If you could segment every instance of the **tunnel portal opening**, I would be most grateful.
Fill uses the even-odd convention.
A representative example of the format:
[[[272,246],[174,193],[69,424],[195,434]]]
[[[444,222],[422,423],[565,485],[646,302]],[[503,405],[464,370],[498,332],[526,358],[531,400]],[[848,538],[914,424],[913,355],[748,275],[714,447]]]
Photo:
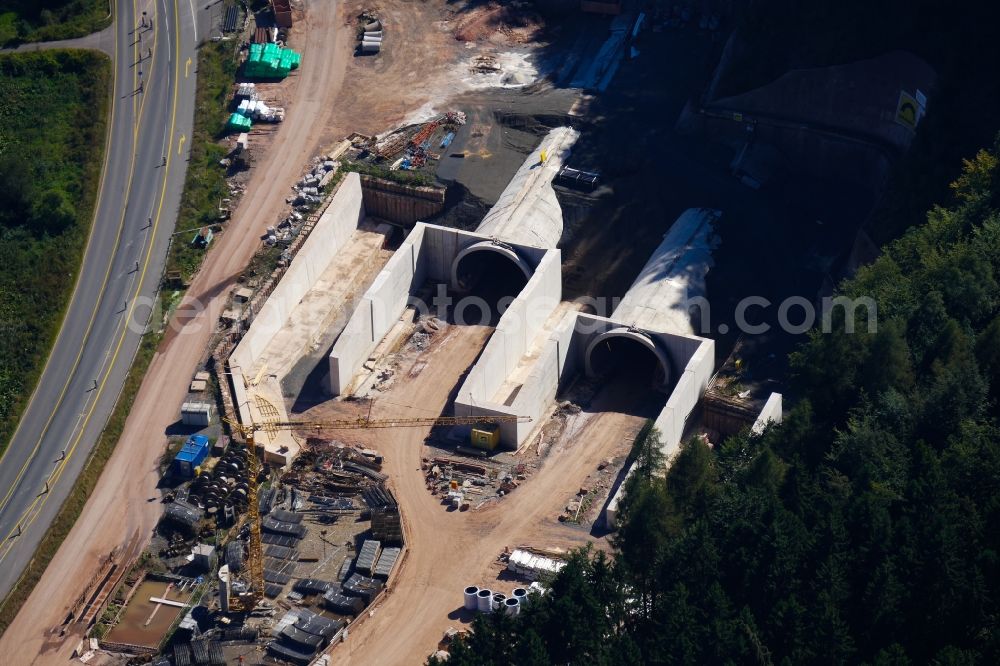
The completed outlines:
[[[623,381],[646,388],[665,389],[670,379],[669,361],[650,339],[641,333],[623,332],[609,332],[598,337],[590,346],[587,353],[587,365],[590,374],[606,381],[619,383]]]
[[[456,323],[474,325],[496,325],[505,310],[524,288],[530,278],[530,270],[513,251],[491,245],[479,248],[472,248],[458,258],[455,264],[453,286],[459,291],[452,308]]]

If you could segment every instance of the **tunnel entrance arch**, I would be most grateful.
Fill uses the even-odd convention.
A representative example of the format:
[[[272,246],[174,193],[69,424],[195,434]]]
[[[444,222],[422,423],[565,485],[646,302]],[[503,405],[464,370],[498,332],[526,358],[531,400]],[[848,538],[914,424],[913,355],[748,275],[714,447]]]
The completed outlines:
[[[463,249],[456,257],[452,265],[451,287],[459,294],[475,297],[475,307],[458,309],[481,314],[481,323],[488,321],[495,326],[502,313],[513,299],[519,295],[533,275],[533,268],[511,247],[491,241],[482,241]]]
[[[456,257],[452,265],[451,287],[460,291],[468,291],[476,287],[484,276],[484,270],[476,265],[485,262],[496,264],[496,256],[491,256],[486,254],[498,255],[515,266],[523,277],[525,283],[533,276],[533,269],[514,249],[506,245],[487,240],[475,243],[461,250]]]
[[[646,333],[625,327],[618,327],[595,336],[587,346],[585,356],[585,369],[588,377],[630,374],[640,381],[646,381],[658,388],[666,388],[672,379],[672,364],[666,353]]]

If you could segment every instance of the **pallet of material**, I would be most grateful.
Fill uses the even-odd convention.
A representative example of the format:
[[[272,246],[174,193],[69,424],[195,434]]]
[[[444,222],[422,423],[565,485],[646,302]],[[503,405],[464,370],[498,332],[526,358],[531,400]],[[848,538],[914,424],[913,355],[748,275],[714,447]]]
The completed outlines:
[[[323,646],[324,641],[323,637],[311,634],[300,630],[292,626],[288,626],[281,630],[280,636],[286,640],[306,650],[311,650],[314,652]]]
[[[334,612],[340,614],[357,616],[363,611],[365,604],[361,598],[348,596],[342,593],[331,590],[324,594],[323,599],[325,607]]]
[[[306,609],[299,609],[299,619],[294,623],[296,629],[327,639],[331,638],[347,623],[339,619],[328,618],[313,612]]]
[[[301,650],[297,650],[290,646],[282,644],[276,641],[272,641],[268,646],[268,651],[279,659],[303,666],[308,666],[313,659],[315,652],[305,652]]]
[[[283,546],[287,548],[295,548],[298,544],[298,539],[291,536],[267,533],[263,533],[261,539],[263,544]]]
[[[264,578],[266,582],[281,585],[286,585],[291,579],[295,572],[295,563],[282,560],[269,559],[264,561]]]
[[[351,596],[359,597],[364,601],[366,605],[370,604],[384,586],[383,582],[379,580],[362,576],[356,573],[351,576],[343,585],[343,590],[346,595]]]
[[[433,462],[443,466],[450,466],[455,469],[482,475],[486,475],[487,471],[486,467],[472,463],[462,461],[450,458],[437,457],[433,459]]]
[[[328,581],[317,579],[301,579],[294,584],[293,589],[298,592],[304,595],[323,594],[333,588],[335,584]],[[336,589],[340,589],[340,585],[336,585]]]
[[[352,461],[345,461],[343,464],[345,470],[361,474],[377,482],[383,482],[388,478],[387,475],[381,473],[375,470]]]
[[[235,32],[238,18],[238,10],[236,5],[231,5],[227,8],[223,23],[223,32],[228,33]]]
[[[297,524],[301,523],[304,517],[302,513],[291,512],[285,510],[277,509],[272,511],[270,515],[274,520],[284,523]]]
[[[381,551],[381,543],[376,540],[365,540],[356,560],[355,568],[359,571],[367,574],[371,574]]]
[[[395,544],[402,545],[403,539],[401,518],[397,509],[387,510],[372,510],[371,515],[371,533],[373,537],[378,539],[385,544]]]
[[[283,587],[285,585],[291,580],[291,575],[278,572],[274,570],[265,569],[263,573],[264,579],[266,582]]]
[[[398,504],[390,491],[382,485],[378,485],[367,489],[362,493],[362,498],[367,506],[372,509],[394,509],[398,507]]]
[[[332,510],[341,511],[351,511],[356,508],[352,499],[348,498],[325,497],[318,495],[310,495],[308,498],[309,501],[327,507]]]
[[[306,527],[300,524],[285,522],[276,519],[272,516],[268,516],[262,522],[261,526],[264,532],[295,537],[301,539],[306,535],[307,531]]]
[[[373,577],[387,580],[391,573],[402,550],[397,547],[391,547],[383,549],[374,568],[372,573]]]
[[[264,553],[266,556],[278,559],[293,561],[297,561],[299,558],[299,554],[295,549],[277,545],[270,545],[265,548]]]
[[[352,561],[348,558],[342,564],[339,571],[338,576],[338,580],[342,582],[348,578],[350,574],[352,565]]]

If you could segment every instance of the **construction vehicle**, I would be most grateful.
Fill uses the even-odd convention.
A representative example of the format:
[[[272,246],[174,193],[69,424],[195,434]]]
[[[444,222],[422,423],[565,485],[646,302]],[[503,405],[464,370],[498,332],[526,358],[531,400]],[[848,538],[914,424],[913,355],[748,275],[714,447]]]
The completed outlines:
[[[262,431],[272,437],[278,430],[310,430],[318,433],[328,430],[383,428],[451,426],[468,425],[484,428],[504,422],[522,423],[531,421],[531,417],[507,415],[486,416],[393,418],[374,419],[368,416],[349,419],[322,421],[312,421],[276,420],[257,423],[243,424],[225,419],[234,431],[242,435],[246,442],[248,488],[247,497],[248,507],[246,519],[250,527],[247,562],[245,568],[248,578],[246,591],[230,597],[229,608],[235,612],[251,613],[263,598],[264,586],[261,522],[257,484],[263,467],[256,451],[255,434]]]

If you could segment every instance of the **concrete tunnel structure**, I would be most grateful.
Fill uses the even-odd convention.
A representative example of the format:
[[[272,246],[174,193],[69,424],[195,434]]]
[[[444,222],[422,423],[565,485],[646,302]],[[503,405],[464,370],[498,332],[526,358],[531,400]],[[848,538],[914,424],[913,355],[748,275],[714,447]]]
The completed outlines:
[[[453,411],[459,416],[528,416],[531,421],[501,423],[501,443],[507,448],[519,448],[545,423],[557,395],[580,375],[598,376],[620,363],[619,353],[638,355],[645,367],[652,367],[654,384],[666,393],[665,404],[655,421],[667,459],[678,451],[690,417],[710,381],[714,366],[714,341],[693,335],[688,305],[704,294],[704,278],[711,265],[712,227],[720,213],[706,209],[689,209],[672,225],[610,317],[581,312],[576,304],[562,302],[561,254],[556,248],[563,231],[562,213],[551,183],[578,134],[570,128],[557,128],[529,156],[474,233],[419,222],[356,302],[323,277],[350,258],[339,254],[350,236],[359,232],[365,213],[358,175],[349,173],[228,362],[234,376],[241,373],[245,381],[233,381],[233,398],[242,423],[286,416],[280,389],[281,378],[293,364],[284,330],[291,326],[298,333],[293,347],[305,350],[326,330],[348,316],[330,351],[326,388],[333,394],[348,392],[381,343],[391,347],[391,332],[428,282],[468,290],[462,279],[469,266],[504,265],[524,280],[456,394]],[[269,461],[285,465],[296,454],[298,443],[277,440],[264,443]],[[756,431],[781,418],[781,395],[773,394],[754,427]],[[622,484],[606,505],[607,524],[613,528]],[[261,395],[276,408],[271,416],[262,411]],[[296,314],[305,308],[309,317]]]
[[[704,278],[711,264],[712,227],[720,213],[706,209],[689,209],[672,225],[610,317],[580,312],[560,303],[536,299],[530,287],[522,295],[529,307],[504,316],[460,388],[455,401],[455,413],[462,416],[487,415],[529,416],[530,423],[501,423],[501,443],[509,449],[523,445],[543,422],[558,393],[566,389],[580,374],[591,376],[605,374],[609,368],[650,372],[651,384],[666,393],[666,404],[655,422],[663,435],[665,452],[672,453],[680,442],[686,421],[708,384],[714,365],[714,341],[694,335],[687,308],[690,298],[704,294]],[[626,361],[630,354],[638,360],[630,366]]]
[[[704,296],[704,280],[711,266],[712,232],[714,224],[720,215],[718,211],[707,209],[688,209],[672,225],[610,317],[614,321],[622,324],[593,337],[587,345],[584,358],[586,375],[593,376],[605,374],[630,356],[641,357],[636,351],[645,351],[651,361],[655,359],[658,368],[653,383],[660,388],[667,388],[677,371],[666,350],[649,331],[692,334],[689,305]]]
[[[451,285],[456,291],[463,292],[471,290],[484,274],[497,275],[515,273],[523,278],[525,285],[531,278],[535,269],[514,246],[519,245],[547,249],[556,248],[563,231],[562,211],[551,183],[567,159],[579,133],[569,127],[560,127],[550,131],[535,150],[527,157],[475,231],[483,239],[462,249],[452,262]]]
[[[542,301],[556,305],[561,297],[561,256],[556,246],[564,230],[561,209],[551,184],[579,135],[573,128],[561,127],[550,131],[535,150],[528,156],[474,233],[423,223],[416,225],[360,300],[329,354],[328,390],[336,396],[351,389],[355,376],[402,314],[414,295],[427,283],[446,284],[462,295],[474,291],[480,279],[487,275],[495,283],[498,269],[516,277],[508,296],[513,297],[493,334],[503,334],[503,320],[525,312],[531,302]],[[522,349],[537,331],[537,326],[529,326],[514,333],[518,340],[510,343]]]

